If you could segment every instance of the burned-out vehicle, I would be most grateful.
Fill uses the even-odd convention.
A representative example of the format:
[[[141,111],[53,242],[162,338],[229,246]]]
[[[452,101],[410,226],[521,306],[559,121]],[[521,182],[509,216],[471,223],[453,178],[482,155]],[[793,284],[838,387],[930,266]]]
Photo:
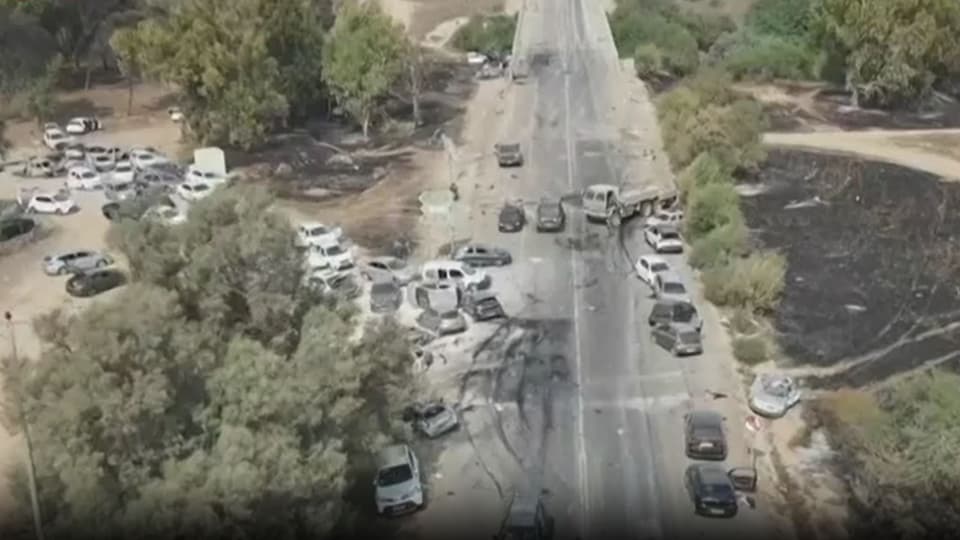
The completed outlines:
[[[505,317],[506,315],[504,310],[496,295],[490,291],[480,291],[470,288],[464,294],[462,298],[462,308],[474,321],[485,321]]]
[[[441,400],[425,402],[418,402],[406,408],[404,412],[404,420],[412,423],[415,430],[426,437],[431,438],[436,438],[457,429],[460,425],[458,412],[450,405],[446,404]]]

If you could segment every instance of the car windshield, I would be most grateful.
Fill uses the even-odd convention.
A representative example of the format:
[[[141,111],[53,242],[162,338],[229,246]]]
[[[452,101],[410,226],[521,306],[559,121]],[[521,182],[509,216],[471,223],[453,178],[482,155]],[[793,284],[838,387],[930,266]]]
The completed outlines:
[[[52,132],[50,133],[49,134],[49,138],[53,140],[56,140],[65,138],[65,135],[61,133],[56,132]]]
[[[86,179],[90,179],[95,177],[96,176],[95,173],[88,171],[81,174],[82,178]]]
[[[309,229],[306,233],[310,236],[318,236],[323,235],[327,233],[327,228],[320,226]]]
[[[95,157],[96,162],[97,161],[103,161],[101,162],[109,161],[110,159],[110,157],[106,155],[99,155]]]
[[[112,189],[118,191],[122,191],[127,190],[131,187],[129,183],[117,183],[112,185]]]
[[[686,291],[684,286],[679,283],[668,282],[663,285],[663,291],[667,293],[674,294],[684,294]]]
[[[517,153],[520,149],[520,144],[499,144],[499,150],[503,153]]]
[[[407,464],[382,469],[379,471],[377,479],[377,485],[382,487],[400,484],[408,481],[413,478],[412,470]]]
[[[348,286],[350,282],[348,276],[337,276],[329,280],[329,283],[332,288],[339,288]]]
[[[729,485],[721,483],[715,483],[707,482],[703,484],[704,494],[710,496],[718,498],[729,498],[733,496],[733,491]]]
[[[694,344],[699,343],[700,339],[699,333],[695,331],[684,331],[679,333],[679,339],[682,343],[687,344]]]
[[[371,295],[382,295],[391,294],[396,291],[396,287],[391,283],[377,283],[372,286],[371,291]]]
[[[674,240],[679,239],[679,235],[677,232],[669,231],[663,231],[661,234],[661,239],[666,240]]]
[[[650,267],[652,271],[656,273],[665,271],[669,269],[669,265],[664,262],[656,262],[652,263]]]
[[[441,314],[441,318],[449,320],[457,319],[459,317],[459,313],[456,311],[449,311]]]
[[[547,217],[558,217],[560,213],[558,205],[548,204],[540,207],[540,211],[542,216]]]
[[[196,191],[204,191],[209,189],[208,185],[202,184],[197,184],[193,186],[193,190]]]
[[[177,217],[178,213],[177,209],[171,208],[165,208],[167,209],[160,210],[159,214],[165,218],[172,218]]]
[[[343,254],[344,250],[338,245],[334,245],[326,248],[325,251],[327,256],[334,256]]]

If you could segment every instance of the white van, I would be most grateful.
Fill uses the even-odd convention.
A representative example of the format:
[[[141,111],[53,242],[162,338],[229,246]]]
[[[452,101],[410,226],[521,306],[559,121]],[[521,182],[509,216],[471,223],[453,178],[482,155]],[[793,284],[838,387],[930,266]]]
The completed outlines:
[[[426,283],[450,283],[465,287],[475,287],[482,290],[490,285],[490,277],[484,272],[460,261],[444,259],[430,261],[424,264],[421,269],[421,278]]]

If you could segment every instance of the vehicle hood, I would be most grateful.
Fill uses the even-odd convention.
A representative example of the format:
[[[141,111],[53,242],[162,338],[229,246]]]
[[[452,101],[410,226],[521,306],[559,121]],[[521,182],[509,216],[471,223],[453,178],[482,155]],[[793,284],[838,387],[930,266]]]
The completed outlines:
[[[376,486],[376,496],[381,499],[388,499],[392,502],[401,500],[412,496],[419,485],[419,483],[415,477],[408,481],[388,486]]]
[[[757,377],[751,386],[750,393],[751,403],[756,407],[762,410],[772,412],[780,412],[785,410],[789,401],[789,396],[785,396],[777,395],[768,389],[767,385],[773,381],[765,378],[762,375]]]

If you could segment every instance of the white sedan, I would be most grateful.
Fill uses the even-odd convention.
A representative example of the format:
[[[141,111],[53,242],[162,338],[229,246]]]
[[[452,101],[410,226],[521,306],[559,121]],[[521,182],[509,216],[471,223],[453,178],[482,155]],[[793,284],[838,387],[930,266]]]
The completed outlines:
[[[114,182],[122,183],[131,182],[134,180],[135,172],[131,162],[127,161],[117,162],[111,173],[112,178]]]
[[[653,227],[659,225],[672,225],[679,228],[683,220],[684,214],[682,210],[668,210],[658,212],[654,215],[647,218],[645,222],[645,227]]]
[[[342,227],[330,227],[318,222],[306,222],[297,226],[297,246],[304,247],[316,245],[339,243],[343,235]]]
[[[185,181],[191,181],[204,182],[211,185],[226,182],[226,177],[218,173],[210,171],[206,171],[201,169],[195,165],[190,165],[187,170],[185,176]]]
[[[655,255],[645,255],[638,258],[634,266],[638,277],[647,284],[653,286],[657,275],[663,272],[669,271],[670,267],[666,260],[659,256]]]
[[[75,138],[67,134],[57,127],[50,127],[45,129],[43,135],[43,141],[44,145],[53,150],[61,150],[75,142]]]
[[[40,213],[66,215],[78,207],[76,203],[65,193],[34,192],[28,198],[18,197],[20,203],[26,213]]]
[[[131,152],[131,160],[134,166],[139,170],[143,170],[167,161],[164,157],[155,152],[144,149],[136,149]]]
[[[213,187],[209,184],[205,182],[188,181],[177,186],[177,192],[184,200],[192,202],[207,198],[213,191]]]
[[[68,171],[66,183],[69,190],[93,190],[102,188],[102,180],[99,174],[93,170],[87,167],[74,167]]]
[[[329,242],[311,246],[308,250],[306,264],[308,268],[313,269],[329,268],[335,270],[345,270],[354,267],[354,260],[351,251],[342,247],[338,242]]]
[[[657,225],[644,230],[644,236],[647,244],[651,246],[657,253],[681,253],[683,250],[683,242],[680,236],[679,231],[674,225]]]
[[[102,129],[102,125],[99,120],[88,117],[78,117],[72,119],[67,123],[66,128],[67,133],[77,135],[81,135]]]

